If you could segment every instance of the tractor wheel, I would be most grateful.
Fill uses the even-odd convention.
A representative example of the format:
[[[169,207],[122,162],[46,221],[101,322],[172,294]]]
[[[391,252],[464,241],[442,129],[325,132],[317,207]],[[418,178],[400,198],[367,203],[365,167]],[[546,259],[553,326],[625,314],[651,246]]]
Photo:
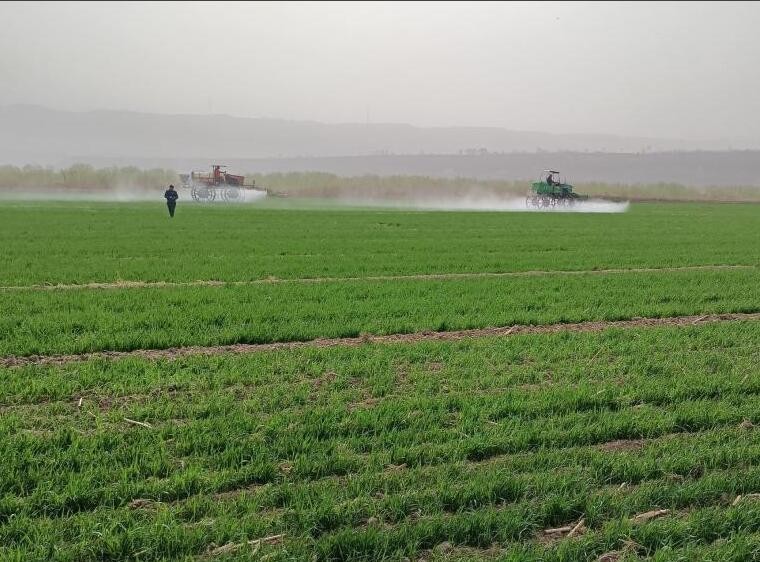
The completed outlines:
[[[193,199],[198,202],[211,202],[215,199],[216,195],[215,189],[212,187],[210,188],[206,186],[194,186],[192,189],[191,195]]]
[[[243,202],[244,198],[244,191],[237,187],[224,187],[221,192],[222,199],[227,202],[238,203]]]

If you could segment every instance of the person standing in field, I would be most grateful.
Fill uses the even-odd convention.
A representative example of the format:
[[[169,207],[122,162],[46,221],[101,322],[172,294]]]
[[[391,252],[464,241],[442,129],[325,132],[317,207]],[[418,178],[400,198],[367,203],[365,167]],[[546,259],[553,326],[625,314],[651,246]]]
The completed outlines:
[[[178,198],[178,194],[173,185],[170,185],[168,189],[165,191],[164,196],[166,199],[170,217],[174,216],[176,206],[176,202]]]

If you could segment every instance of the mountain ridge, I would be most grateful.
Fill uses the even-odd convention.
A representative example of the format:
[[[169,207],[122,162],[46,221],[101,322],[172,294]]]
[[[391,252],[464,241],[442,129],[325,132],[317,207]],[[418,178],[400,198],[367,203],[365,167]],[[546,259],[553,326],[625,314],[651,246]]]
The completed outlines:
[[[84,161],[95,158],[212,158],[274,158],[391,155],[560,152],[564,151],[626,153],[725,148],[715,141],[699,143],[694,141],[602,134],[553,133],[536,131],[519,131],[498,127],[465,127],[449,126],[423,127],[402,123],[328,123],[265,117],[239,117],[223,114],[164,114],[122,110],[63,111],[35,105],[19,104],[0,107],[0,163],[18,164],[31,162],[49,165],[62,165],[78,159]]]

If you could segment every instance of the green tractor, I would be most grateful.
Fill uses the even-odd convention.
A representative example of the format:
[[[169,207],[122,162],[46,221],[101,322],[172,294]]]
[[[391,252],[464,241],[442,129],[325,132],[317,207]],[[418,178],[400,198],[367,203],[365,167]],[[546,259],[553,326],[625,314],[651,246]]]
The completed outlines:
[[[573,186],[561,180],[558,171],[550,170],[545,169],[539,181],[533,182],[531,186],[531,190],[526,197],[526,208],[553,208],[559,206],[571,207],[578,201],[587,200],[588,196],[576,194],[573,190]]]

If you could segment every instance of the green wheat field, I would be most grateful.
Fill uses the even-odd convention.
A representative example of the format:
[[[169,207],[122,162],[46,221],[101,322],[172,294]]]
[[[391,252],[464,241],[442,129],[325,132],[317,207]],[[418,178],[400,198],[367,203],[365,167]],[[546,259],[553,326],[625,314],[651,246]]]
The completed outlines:
[[[760,208],[756,204],[640,203],[621,214],[436,212],[371,209],[289,208],[287,203],[210,207],[181,200],[173,220],[161,203],[3,202],[0,214],[0,560],[102,561],[107,560],[433,561],[440,560],[564,561],[760,561]],[[533,327],[529,330],[488,333],[489,328]]]

